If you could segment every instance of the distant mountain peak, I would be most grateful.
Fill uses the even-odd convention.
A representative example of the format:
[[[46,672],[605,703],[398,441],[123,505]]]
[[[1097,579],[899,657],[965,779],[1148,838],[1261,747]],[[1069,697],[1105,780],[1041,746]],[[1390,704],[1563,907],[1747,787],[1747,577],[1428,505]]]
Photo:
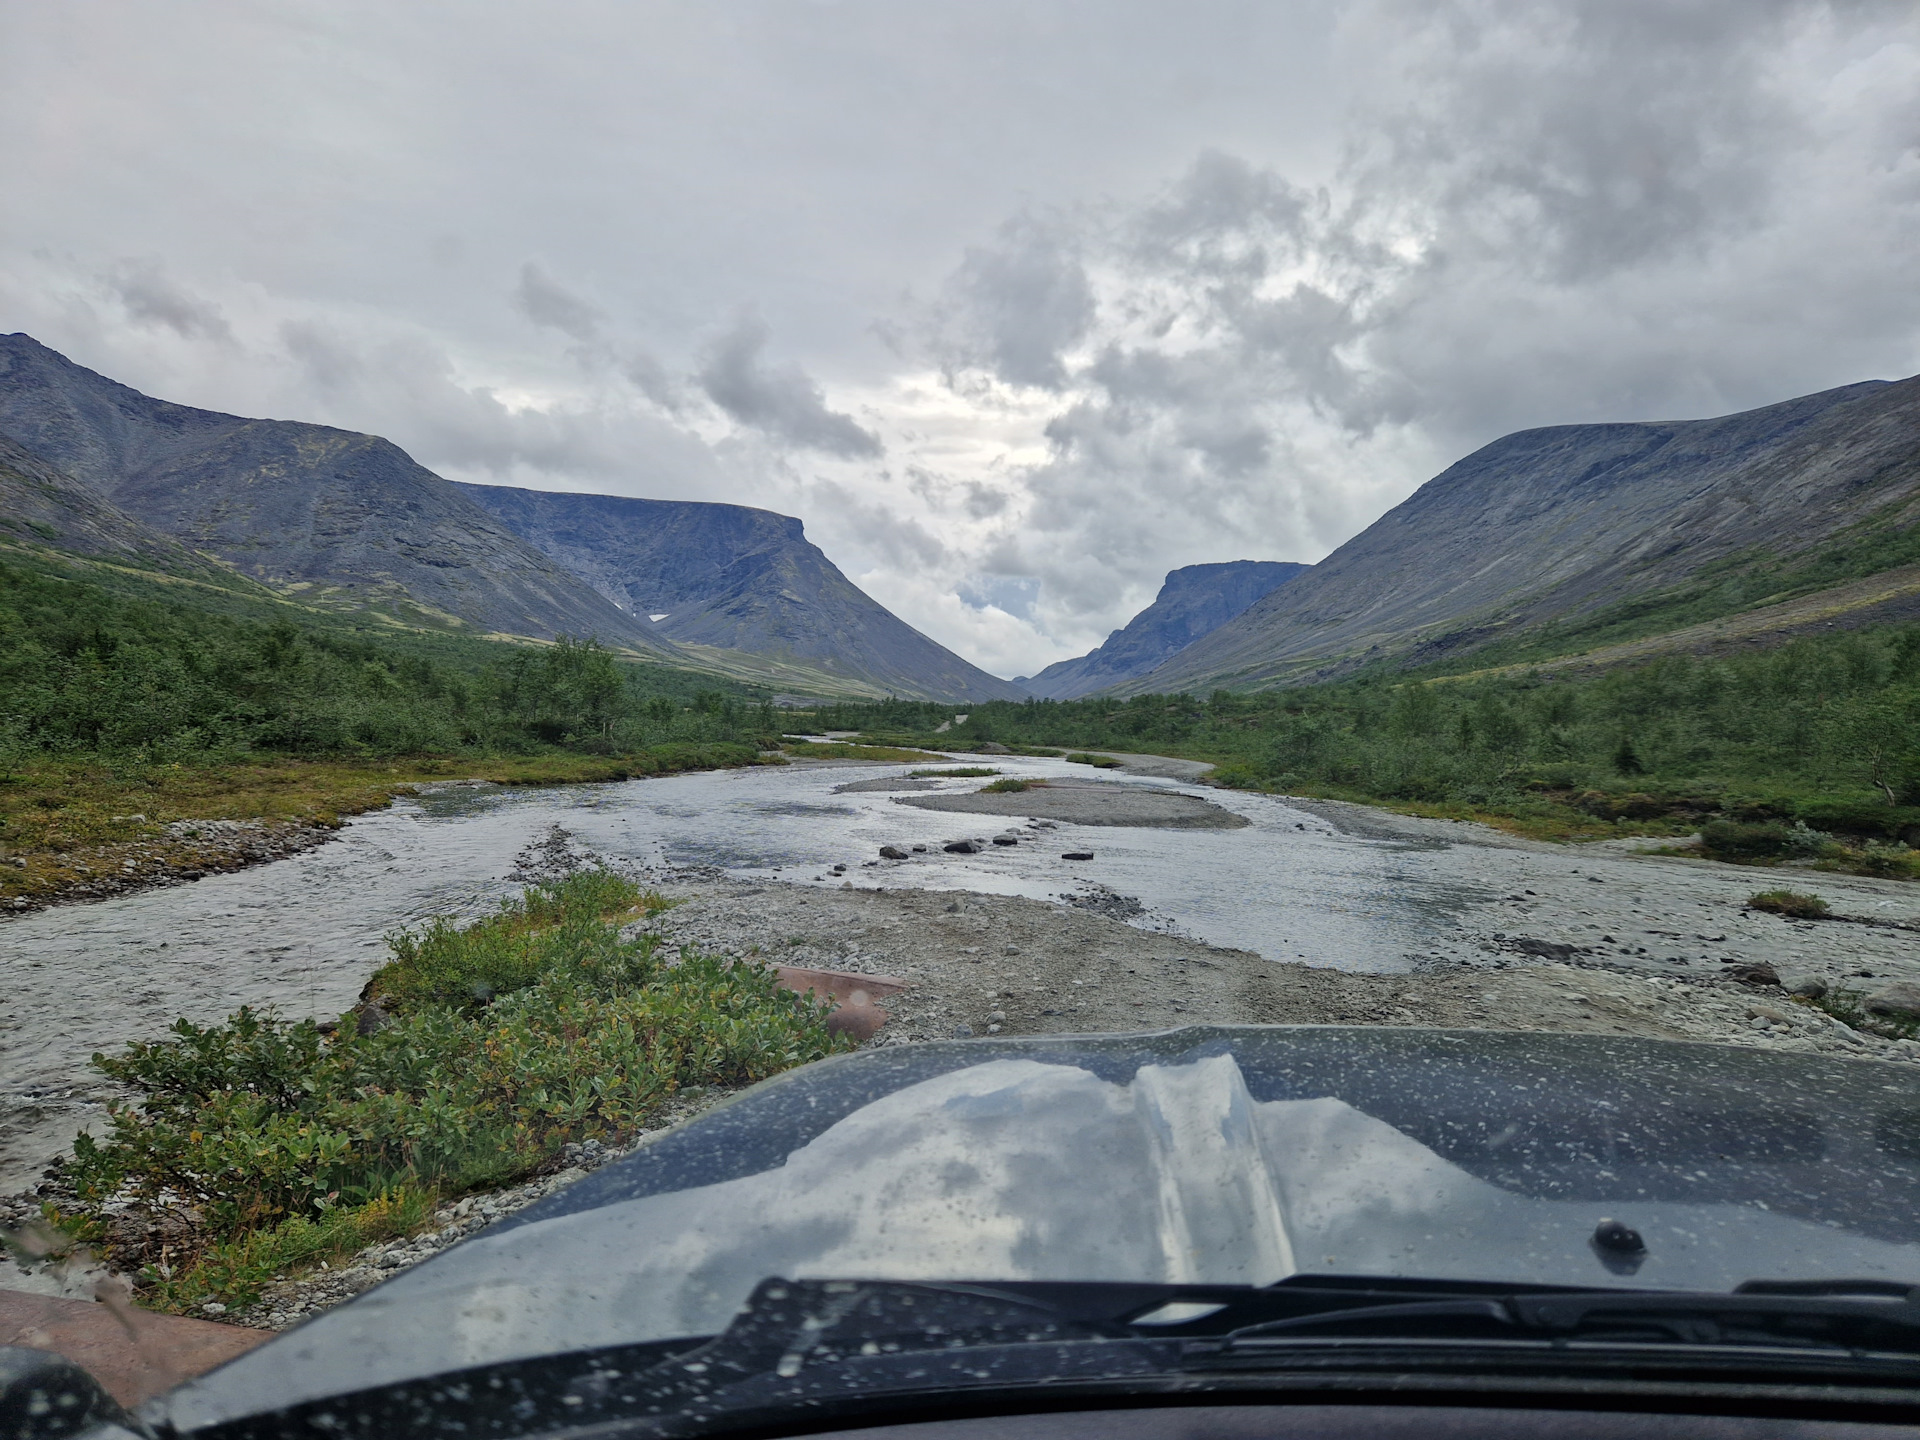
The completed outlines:
[[[1042,698],[1069,699],[1099,691],[1151,670],[1309,568],[1298,563],[1243,560],[1190,565],[1169,572],[1154,602],[1090,654],[1050,665],[1034,677],[1014,682]]]
[[[1847,552],[1858,541],[1907,533],[1920,519],[1920,377],[1895,382],[1866,381],[1711,420],[1549,426],[1503,436],[1457,462],[1292,583],[1152,670],[1123,682],[1125,693],[1264,686],[1328,678],[1368,661],[1424,663],[1555,625],[1579,625],[1675,594],[1707,573],[1750,574],[1754,602],[1767,598],[1775,577],[1820,547]],[[1834,565],[1852,575],[1876,563],[1862,548],[1854,561],[1840,553]]]
[[[1021,688],[981,670],[909,626],[852,584],[805,535],[801,520],[774,512],[727,504],[528,490],[502,486],[461,485],[463,492],[503,524],[625,610],[644,616],[676,645],[720,648],[800,664],[905,697],[964,700],[1025,698]]]
[[[594,634],[604,641],[665,657],[673,647],[494,520],[453,486],[380,437],[300,422],[249,419],[158,400],[82,367],[24,334],[0,335],[0,430],[139,521],[196,549],[218,555],[248,577],[307,603],[335,609],[369,609],[413,625],[545,638],[559,633]]]

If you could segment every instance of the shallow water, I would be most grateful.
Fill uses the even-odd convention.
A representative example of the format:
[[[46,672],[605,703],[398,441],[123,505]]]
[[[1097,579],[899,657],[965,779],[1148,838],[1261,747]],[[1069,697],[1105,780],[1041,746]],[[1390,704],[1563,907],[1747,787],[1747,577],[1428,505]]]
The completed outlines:
[[[1273,957],[1360,969],[1404,969],[1408,956],[1453,928],[1451,917],[1485,893],[1449,877],[1423,874],[1408,846],[1336,836],[1323,821],[1269,798],[1208,791],[1208,798],[1248,816],[1252,826],[1227,832],[1060,826],[1040,842],[963,857],[937,851],[944,840],[1003,829],[1001,818],[930,813],[899,804],[886,792],[835,794],[836,786],[906,770],[807,764],[542,790],[454,786],[352,821],[334,843],[274,864],[91,904],[60,907],[0,923],[0,1191],[26,1181],[14,1158],[41,1150],[46,1134],[70,1135],[75,1112],[100,1090],[85,1058],[135,1037],[158,1036],[178,1017],[211,1024],[244,1004],[330,1017],[353,1003],[369,972],[384,958],[383,934],[438,913],[479,914],[508,892],[516,854],[557,823],[612,861],[721,867],[735,874],[837,886],[825,867],[845,861],[856,883],[974,890],[1046,898],[1102,886],[1143,901],[1146,924]],[[1002,772],[1178,788],[1173,782],[1114,775],[1052,761],[996,759]],[[934,853],[897,866],[861,868],[882,844],[933,844]],[[1094,862],[1063,862],[1062,850],[1093,850]],[[972,790],[980,780],[941,781],[940,789]]]

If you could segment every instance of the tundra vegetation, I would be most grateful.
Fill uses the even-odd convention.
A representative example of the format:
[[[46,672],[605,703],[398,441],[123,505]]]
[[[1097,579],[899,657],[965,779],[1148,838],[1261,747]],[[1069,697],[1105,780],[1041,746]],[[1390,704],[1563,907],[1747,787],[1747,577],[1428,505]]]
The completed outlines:
[[[102,847],[139,845],[163,851],[178,839],[165,828],[173,821],[265,818],[325,823],[381,804],[420,781],[467,777],[535,784],[603,780],[757,762],[779,728],[767,699],[686,671],[631,661],[589,639],[522,645],[409,632],[253,602],[219,609],[174,598],[154,583],[128,581],[126,590],[0,562],[0,866],[0,899],[60,891],[89,870],[89,853]]]
[[[166,1040],[130,1044],[120,1056],[95,1055],[97,1069],[130,1089],[134,1100],[114,1106],[102,1137],[78,1136],[67,1174],[79,1207],[48,1218],[140,1274],[142,1303],[169,1311],[248,1304],[273,1279],[419,1227],[449,1198],[558,1168],[565,1146],[590,1140],[617,1143],[645,1127],[667,1101],[692,1087],[740,1086],[851,1045],[826,1029],[821,1005],[778,988],[770,965],[664,949],[654,936],[622,934],[622,924],[666,908],[659,896],[609,872],[588,869],[504,903],[497,914],[462,928],[445,919],[388,939],[393,957],[369,982],[364,1003],[331,1028],[245,1009],[205,1029],[181,1019]]]
[[[1515,667],[1483,673],[1381,673],[1275,691],[981,703],[937,738],[951,749],[998,743],[1019,754],[1064,745],[1084,764],[1087,749],[1166,753],[1215,761],[1217,780],[1239,788],[1364,801],[1430,815],[1485,819],[1526,833],[1557,838],[1700,834],[1707,854],[1747,864],[1793,863],[1895,877],[1920,875],[1912,845],[1920,840],[1920,625],[1802,639],[1762,653],[1721,657],[1676,655],[1602,672]],[[928,743],[950,708],[897,700],[825,707],[815,722],[889,743]]]

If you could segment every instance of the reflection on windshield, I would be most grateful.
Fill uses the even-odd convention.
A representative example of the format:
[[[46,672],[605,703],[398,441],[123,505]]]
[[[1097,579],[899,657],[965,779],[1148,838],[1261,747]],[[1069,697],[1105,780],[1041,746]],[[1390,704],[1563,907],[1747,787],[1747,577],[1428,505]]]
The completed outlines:
[[[1091,1280],[1265,1285],[1302,1272],[1726,1290],[1757,1273],[1913,1277],[1920,1247],[1747,1205],[1673,1199],[1636,1178],[1630,1158],[1588,1167],[1581,1195],[1563,1199],[1549,1164],[1535,1186],[1524,1182],[1542,1155],[1524,1145],[1503,1161],[1523,1183],[1495,1183],[1349,1101],[1330,1095],[1258,1100],[1233,1052],[1101,1074],[1092,1066],[1010,1055],[935,1073],[856,1104],[777,1162],[753,1172],[550,1214],[485,1234],[223,1371],[177,1401],[187,1422],[249,1408],[508,1358],[720,1331],[762,1278]],[[1648,1240],[1629,1280],[1591,1243],[1597,1223],[1618,1208]],[[1477,1148],[1500,1150],[1500,1125]]]

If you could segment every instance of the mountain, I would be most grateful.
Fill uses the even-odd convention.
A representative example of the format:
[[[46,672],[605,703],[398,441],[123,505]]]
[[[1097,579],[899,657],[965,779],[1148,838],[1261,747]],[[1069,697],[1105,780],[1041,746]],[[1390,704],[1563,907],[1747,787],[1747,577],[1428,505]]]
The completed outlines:
[[[1065,700],[1089,694],[1150,670],[1241,613],[1263,597],[1310,567],[1298,563],[1245,561],[1192,565],[1170,572],[1154,602],[1089,654],[1052,664],[1031,678],[1016,678],[1015,683],[1040,697]]]
[[[589,584],[602,596],[652,626],[698,661],[715,648],[788,661],[866,688],[907,697],[959,700],[1023,699],[1024,691],[969,664],[904,623],[856,587],[804,535],[801,520],[771,512],[728,504],[640,499],[460,484],[462,493],[517,535]]]
[[[0,546],[17,545],[38,549],[46,547],[146,570],[231,586],[248,584],[225,567],[134,518],[10,438],[0,434]]]
[[[1370,660],[1421,664],[1502,643],[1566,652],[1591,639],[1623,638],[1761,606],[1920,561],[1920,376],[1897,382],[1870,381],[1710,420],[1563,426],[1512,433],[1459,461],[1303,575],[1121,689],[1133,693],[1257,687],[1336,675]],[[1878,587],[1872,606],[1911,605],[1920,570],[1911,586]]]
[[[410,625],[546,638],[559,633],[594,634],[604,641],[670,659],[672,645],[505,528],[457,488],[379,437],[297,422],[248,419],[159,401],[81,367],[23,334],[0,336],[0,430],[128,516],[191,547],[218,556],[246,575],[311,606],[371,611]]]

